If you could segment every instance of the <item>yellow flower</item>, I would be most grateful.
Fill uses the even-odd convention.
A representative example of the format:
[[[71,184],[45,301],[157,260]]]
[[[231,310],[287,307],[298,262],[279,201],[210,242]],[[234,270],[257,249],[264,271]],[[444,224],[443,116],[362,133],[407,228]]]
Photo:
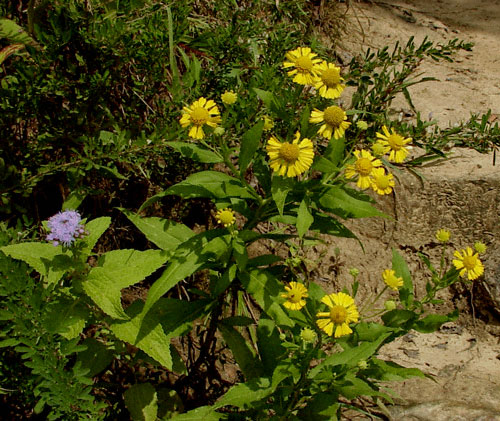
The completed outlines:
[[[403,281],[402,277],[396,277],[395,275],[395,271],[390,269],[387,269],[383,271],[382,275],[383,279],[387,286],[396,291],[403,286]]]
[[[375,143],[374,143],[371,148],[374,156],[378,157],[383,155],[390,149],[379,142],[379,141]]]
[[[377,194],[381,195],[390,194],[392,190],[395,185],[394,176],[390,173],[386,174],[384,168],[379,167],[377,168],[373,168],[371,175],[372,176],[371,181],[371,187]]]
[[[317,337],[317,335],[315,331],[309,328],[303,328],[300,333],[300,336],[303,341],[307,343],[311,343],[315,341]]]
[[[286,298],[286,300],[283,304],[285,307],[291,310],[299,310],[306,305],[306,301],[303,299],[308,297],[308,293],[307,290],[303,284],[296,282],[290,282],[289,286],[285,286],[286,293],[282,293],[281,296],[282,298]]]
[[[466,274],[469,280],[474,280],[481,276],[484,272],[484,266],[479,258],[478,253],[474,253],[471,247],[467,247],[467,248],[460,251],[455,251],[454,254],[455,259],[453,260],[453,264],[456,269],[460,271],[460,276],[464,277]]]
[[[318,312],[317,315],[318,320],[316,322],[319,328],[323,330],[326,334],[331,336],[333,333],[335,338],[350,334],[353,330],[349,327],[349,323],[358,322],[359,318],[359,313],[352,297],[342,292],[324,296],[321,301],[329,307],[331,311],[325,312]]]
[[[442,243],[446,243],[449,241],[451,234],[449,230],[444,229],[440,229],[436,232],[435,236],[438,241]]]
[[[482,254],[486,252],[487,246],[482,242],[477,241],[474,245],[475,250],[480,254]]]
[[[362,189],[368,188],[372,185],[372,181],[371,177],[373,169],[382,166],[382,162],[371,155],[371,153],[365,150],[357,150],[353,152],[357,159],[355,163],[351,164],[346,167],[345,174],[347,178],[352,178],[358,175],[359,177],[357,182],[357,186]]]
[[[281,176],[294,177],[306,171],[311,166],[314,157],[313,144],[311,140],[306,138],[300,140],[300,133],[297,131],[294,139],[292,143],[285,142],[281,144],[273,135],[269,140],[266,148],[270,161],[271,168]]]
[[[314,84],[314,86],[317,90],[320,96],[325,98],[332,99],[339,98],[345,87],[345,84],[341,84],[344,79],[340,76],[340,68],[331,63],[323,61],[316,66],[317,74]]]
[[[264,115],[263,117],[264,123],[263,129],[264,131],[268,131],[272,129],[274,126],[274,121],[268,115]]]
[[[407,155],[409,151],[404,146],[411,142],[412,138],[404,138],[400,135],[396,133],[394,129],[390,129],[393,131],[391,134],[385,125],[382,128],[384,134],[380,133],[376,133],[377,138],[379,138],[381,143],[386,147],[385,153],[390,152],[389,156],[389,160],[394,162],[399,163],[403,162]]]
[[[237,100],[237,94],[233,92],[235,91],[229,90],[231,91],[226,91],[221,95],[221,99],[224,104],[230,105],[234,104]]]
[[[183,114],[180,120],[180,125],[185,128],[192,124],[192,126],[189,132],[189,136],[196,139],[203,139],[205,136],[202,126],[206,125],[215,128],[221,120],[220,113],[217,106],[214,101],[205,99],[204,97],[201,97],[190,106],[188,107],[183,107]]]
[[[233,225],[235,222],[236,218],[233,210],[229,208],[225,208],[223,209],[219,209],[216,214],[216,218],[218,223],[227,227]]]
[[[306,47],[300,47],[286,53],[286,59],[288,60],[283,63],[284,68],[294,67],[286,73],[290,76],[294,76],[292,81],[302,85],[313,85],[316,77],[317,77],[317,66],[322,60],[316,57],[316,53],[312,53],[310,48]]]
[[[331,106],[322,111],[315,109],[312,111],[309,121],[312,123],[324,123],[317,133],[327,139],[331,139],[332,135],[336,139],[343,137],[346,129],[350,126],[351,123],[346,121],[347,117],[346,113],[339,106]]]

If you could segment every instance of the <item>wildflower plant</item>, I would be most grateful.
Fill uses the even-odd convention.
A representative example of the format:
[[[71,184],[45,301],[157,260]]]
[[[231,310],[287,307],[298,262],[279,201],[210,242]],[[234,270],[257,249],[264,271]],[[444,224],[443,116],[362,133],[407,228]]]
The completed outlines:
[[[214,354],[224,342],[240,368],[242,381],[206,398],[210,403],[171,419],[228,419],[231,415],[250,420],[339,418],[347,400],[365,396],[392,401],[391,395],[381,387],[382,380],[425,376],[421,371],[390,364],[375,357],[380,347],[413,329],[426,333],[457,317],[456,311],[447,315],[428,314],[427,304],[436,303],[435,294],[466,276],[473,280],[481,274],[480,258],[469,249],[455,252],[454,266],[447,270],[443,256],[439,271],[422,255],[432,274],[424,297],[416,297],[409,269],[401,255],[393,250],[392,268],[384,272],[379,295],[360,302],[357,296],[359,270],[354,276],[351,290],[326,291],[308,277],[307,272],[290,270],[290,264],[278,254],[253,255],[249,250],[257,241],[273,241],[291,249],[291,239],[299,248],[323,234],[356,239],[356,235],[344,224],[344,220],[369,217],[387,217],[375,206],[376,201],[362,190],[372,188],[377,195],[389,195],[396,186],[382,159],[363,148],[352,151],[346,144],[352,130],[352,113],[335,103],[344,88],[341,69],[306,46],[288,51],[266,87],[261,73],[237,90],[246,95],[213,92],[187,101],[179,111],[177,140],[167,143],[183,156],[208,166],[145,201],[138,214],[120,209],[155,248],[144,250],[115,250],[99,253],[93,248],[110,223],[109,217],[87,221],[82,232],[81,220],[70,212],[49,221],[49,243],[29,242],[1,247],[5,254],[24,261],[39,273],[42,281],[56,290],[65,290],[75,301],[84,303],[89,312],[72,314],[71,330],[61,324],[56,330],[77,338],[92,321],[100,320],[117,340],[131,344],[164,368],[183,376],[187,395],[206,391],[206,374],[223,361]],[[141,212],[167,196],[207,200],[214,209],[216,227],[199,232],[173,220],[141,216]],[[404,162],[408,140],[384,129],[379,142],[393,162]],[[152,282],[146,297],[123,306],[121,291],[148,278]],[[142,410],[152,402],[156,392],[150,384],[151,399],[146,399],[141,388],[130,389],[127,399]],[[190,348],[188,358],[181,358],[173,338],[197,338],[196,352]],[[187,279],[204,279],[203,288],[184,288]],[[378,303],[389,287],[392,305]]]

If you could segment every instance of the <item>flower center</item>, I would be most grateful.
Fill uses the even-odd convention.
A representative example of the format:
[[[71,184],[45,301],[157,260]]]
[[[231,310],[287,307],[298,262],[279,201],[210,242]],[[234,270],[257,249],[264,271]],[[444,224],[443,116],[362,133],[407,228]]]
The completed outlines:
[[[340,127],[341,124],[344,120],[345,114],[343,110],[339,107],[337,106],[330,106],[324,110],[324,116],[323,118],[325,122],[329,125],[333,127]]]
[[[387,141],[392,150],[399,150],[403,147],[404,141],[403,137],[397,134],[391,134],[387,139]]]
[[[299,155],[299,146],[295,144],[285,143],[280,147],[279,154],[282,159],[283,159],[288,163],[292,163],[296,161]]]
[[[475,256],[465,256],[463,259],[463,263],[464,267],[468,270],[471,270],[475,268],[476,264],[476,260]]]
[[[289,291],[288,296],[289,301],[290,301],[293,303],[297,303],[301,301],[301,294],[297,293],[298,292],[291,290],[293,291]]]
[[[338,70],[329,68],[322,72],[321,77],[322,80],[327,87],[334,87],[340,83],[340,74]]]
[[[200,126],[208,122],[210,117],[208,112],[205,108],[201,107],[198,107],[192,110],[190,117],[194,125]]]
[[[309,57],[305,56],[300,56],[302,57],[297,58],[295,62],[295,65],[298,70],[302,72],[309,72],[311,71],[313,67],[313,63],[311,59]]]
[[[355,168],[357,173],[362,176],[369,176],[372,171],[373,167],[370,159],[366,158],[360,158],[356,161],[355,166]]]
[[[332,322],[338,325],[339,325],[345,322],[347,318],[347,311],[344,306],[336,305],[335,305],[331,308],[330,313],[330,318]]]
[[[390,180],[388,176],[386,175],[382,175],[377,177],[376,176],[375,181],[376,185],[381,189],[387,189],[389,186],[390,188]]]
[[[222,224],[231,224],[233,223],[233,219],[234,217],[232,211],[228,210],[224,210],[219,214],[219,218]]]

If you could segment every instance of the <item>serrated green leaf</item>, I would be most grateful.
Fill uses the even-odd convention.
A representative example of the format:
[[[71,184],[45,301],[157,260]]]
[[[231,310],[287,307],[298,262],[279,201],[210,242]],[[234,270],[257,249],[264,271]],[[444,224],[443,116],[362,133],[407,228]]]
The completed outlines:
[[[241,140],[240,153],[238,158],[238,162],[241,175],[245,174],[246,170],[259,146],[263,130],[264,122],[265,121],[261,120],[246,132],[243,135]]]
[[[163,250],[168,251],[174,251],[178,246],[194,236],[195,234],[192,230],[183,224],[157,217],[148,217],[144,218],[127,210],[119,208],[127,217],[146,237],[150,241]]]
[[[172,359],[170,353],[170,342],[171,336],[165,334],[161,325],[158,315],[153,311],[148,312],[144,317],[143,309],[144,303],[137,300],[126,310],[126,316],[131,319],[127,321],[117,321],[110,324],[111,331],[121,340],[129,343],[139,348],[155,360],[168,369],[172,371]]]
[[[269,272],[262,270],[257,269],[242,273],[240,279],[244,288],[249,292],[256,301],[269,316],[280,326],[287,326],[291,327],[295,324],[288,316],[279,303],[279,294],[284,291],[283,287]]]
[[[246,378],[251,379],[262,375],[262,365],[258,358],[250,347],[248,343],[238,331],[231,326],[228,326],[222,322],[223,323],[219,323],[218,328],[227,344],[231,350],[235,359]]]
[[[214,405],[215,408],[221,408],[224,406],[233,406],[242,409],[251,409],[257,402],[261,401],[271,394],[273,391],[270,380],[267,378],[253,378],[247,382],[238,384],[230,388]]]
[[[155,388],[149,383],[145,383],[141,384],[135,384],[124,393],[124,398],[125,404],[130,413],[131,417],[133,421],[156,421],[157,418],[158,404],[157,396]]]
[[[175,141],[168,141],[164,143],[171,147],[185,157],[201,163],[219,163],[223,162],[223,158],[218,154],[214,152],[196,144],[192,143],[183,142]]]
[[[67,270],[72,269],[68,263],[70,252],[68,251],[63,252],[62,246],[55,246],[51,243],[26,242],[24,243],[14,244],[2,247],[0,249],[5,254],[15,259],[22,260],[39,273],[46,279],[47,283],[51,284],[59,281]]]
[[[87,294],[105,313],[114,318],[119,319],[127,319],[121,304],[121,290],[143,280],[164,264],[167,258],[166,254],[161,250],[149,250],[145,251],[129,250],[113,250],[101,256],[98,262],[99,266],[91,269],[87,278],[82,284],[84,290]]]
[[[155,282],[149,290],[147,299],[144,311],[146,312],[168,291],[179,282],[211,262],[217,259],[228,250],[230,241],[230,235],[225,235],[218,237],[222,232],[221,230],[213,230],[199,234],[180,245],[176,250],[163,274]]]
[[[297,213],[297,222],[296,226],[299,237],[302,238],[308,231],[310,227],[314,220],[314,219],[309,210],[309,207],[306,200],[302,200]]]

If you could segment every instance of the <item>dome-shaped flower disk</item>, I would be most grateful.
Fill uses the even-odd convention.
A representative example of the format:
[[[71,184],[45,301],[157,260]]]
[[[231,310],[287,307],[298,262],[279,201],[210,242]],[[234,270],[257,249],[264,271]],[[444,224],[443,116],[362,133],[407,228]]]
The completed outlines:
[[[196,139],[203,139],[205,135],[203,128],[204,125],[214,128],[220,123],[221,119],[219,109],[213,100],[208,100],[203,97],[201,97],[190,106],[188,107],[183,107],[183,114],[180,120],[180,124],[184,128],[192,126],[189,132],[189,137]]]
[[[50,217],[47,224],[51,232],[47,235],[46,239],[53,242],[54,246],[61,244],[67,247],[70,247],[76,239],[82,237],[85,233],[85,228],[81,222],[81,216],[77,211],[71,210],[67,210]]]
[[[340,96],[346,85],[342,83],[344,80],[340,75],[340,68],[331,63],[323,61],[316,66],[317,76],[315,80],[314,86],[318,92],[318,94],[322,97],[330,99],[336,99]]]
[[[481,276],[484,272],[484,266],[479,258],[478,253],[474,253],[471,247],[467,247],[467,248],[460,251],[455,251],[454,254],[455,259],[453,260],[453,264],[459,272],[460,276],[465,277],[466,275],[469,280],[474,280]]]
[[[408,150],[404,146],[413,140],[410,138],[405,138],[400,135],[396,133],[394,129],[391,129],[392,133],[391,134],[385,125],[382,128],[383,134],[377,132],[376,135],[379,140],[386,148],[385,153],[389,152],[389,161],[397,163],[402,163],[405,159],[408,154]]]
[[[349,127],[351,123],[346,121],[347,117],[346,113],[339,106],[329,106],[323,112],[315,108],[312,112],[309,121],[312,123],[324,123],[318,131],[318,134],[327,139],[331,139],[332,135],[336,140],[341,138],[345,135],[345,130]]]
[[[319,328],[323,330],[326,334],[330,336],[334,335],[335,338],[350,334],[352,330],[348,324],[359,321],[359,313],[352,297],[342,292],[324,296],[321,301],[329,307],[331,311],[325,312],[318,312],[316,322]]]
[[[314,156],[313,144],[311,140],[306,138],[300,140],[300,133],[296,132],[295,137],[292,143],[284,142],[283,143],[273,136],[269,140],[266,147],[267,153],[270,159],[270,167],[281,176],[294,177],[304,173],[312,164]]]
[[[300,47],[286,53],[286,60],[283,64],[284,69],[293,68],[286,73],[290,76],[293,76],[293,82],[303,85],[313,85],[317,76],[317,66],[322,60],[316,57],[316,54],[312,52],[310,48],[306,47]]]
[[[217,211],[216,216],[217,222],[225,227],[226,227],[230,226],[234,224],[236,220],[235,215],[233,210],[229,208],[225,208]]]
[[[352,178],[358,175],[357,186],[362,189],[368,189],[372,184],[372,180],[371,176],[374,169],[382,166],[382,162],[378,159],[372,156],[370,152],[365,150],[356,150],[353,155],[357,158],[354,164],[351,164],[346,167],[345,174],[346,178]]]

